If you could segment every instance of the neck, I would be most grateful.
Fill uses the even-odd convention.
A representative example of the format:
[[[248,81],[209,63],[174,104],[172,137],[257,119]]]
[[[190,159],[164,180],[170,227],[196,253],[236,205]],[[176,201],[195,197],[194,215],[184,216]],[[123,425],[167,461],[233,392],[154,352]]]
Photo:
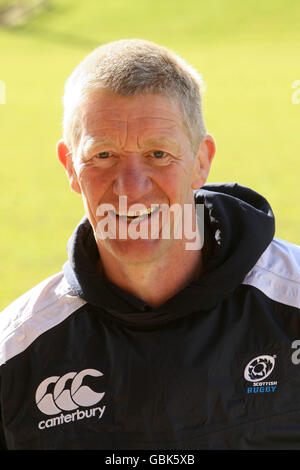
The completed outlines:
[[[101,262],[101,268],[107,279],[125,290],[142,299],[154,308],[158,307],[168,300],[194,280],[199,277],[202,271],[202,255],[201,250],[197,250],[185,251],[180,254],[170,252],[167,256],[163,256],[156,260],[147,262],[140,262],[126,263],[99,247]]]

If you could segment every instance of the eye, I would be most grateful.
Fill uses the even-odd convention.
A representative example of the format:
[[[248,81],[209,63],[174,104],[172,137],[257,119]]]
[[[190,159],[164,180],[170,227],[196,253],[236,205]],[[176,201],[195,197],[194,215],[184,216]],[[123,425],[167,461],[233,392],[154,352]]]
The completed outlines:
[[[157,151],[153,151],[152,153],[154,157],[154,158],[159,159],[160,159],[166,156],[167,155],[166,152],[162,151],[161,151],[155,150]]]
[[[110,155],[110,153],[108,152],[101,152],[97,154],[96,153],[96,157],[101,158],[99,159],[104,159],[109,157]]]

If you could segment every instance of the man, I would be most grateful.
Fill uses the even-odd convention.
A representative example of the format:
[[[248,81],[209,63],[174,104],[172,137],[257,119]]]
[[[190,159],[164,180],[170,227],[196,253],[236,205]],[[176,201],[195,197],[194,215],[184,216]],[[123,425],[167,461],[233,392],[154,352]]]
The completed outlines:
[[[215,151],[214,139],[206,133],[201,106],[202,82],[197,73],[183,61],[165,48],[139,39],[111,43],[96,49],[80,63],[67,82],[64,99],[64,133],[56,149],[73,189],[82,196],[86,214],[74,232],[68,244],[68,259],[61,272],[43,282],[14,302],[1,315],[1,403],[2,447],[10,449],[228,449],[298,448],[300,436],[300,414],[298,410],[300,378],[293,342],[299,336],[300,280],[300,249],[274,238],[274,218],[268,202],[254,191],[236,184],[205,185]]]

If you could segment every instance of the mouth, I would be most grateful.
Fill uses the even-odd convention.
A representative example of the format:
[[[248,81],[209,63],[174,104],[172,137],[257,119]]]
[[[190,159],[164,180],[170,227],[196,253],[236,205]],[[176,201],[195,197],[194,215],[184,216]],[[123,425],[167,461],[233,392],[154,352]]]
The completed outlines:
[[[159,210],[160,206],[159,204],[154,204],[150,206],[152,207],[151,208],[147,208],[134,211],[130,211],[130,210],[126,212],[124,211],[113,211],[116,216],[127,220],[127,222],[131,222],[138,223],[150,217]]]

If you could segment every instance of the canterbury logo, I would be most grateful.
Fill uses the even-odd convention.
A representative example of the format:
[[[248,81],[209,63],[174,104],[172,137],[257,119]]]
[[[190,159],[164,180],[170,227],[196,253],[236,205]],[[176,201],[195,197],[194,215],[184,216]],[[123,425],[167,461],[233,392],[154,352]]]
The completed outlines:
[[[54,415],[62,411],[69,411],[74,410],[81,406],[86,407],[92,406],[100,402],[105,393],[97,393],[87,386],[82,384],[83,380],[86,376],[99,377],[103,375],[100,371],[93,369],[85,369],[80,372],[70,372],[60,377],[58,376],[52,376],[44,380],[37,388],[35,397],[36,403],[41,412],[48,415]],[[53,392],[49,392],[48,388],[50,384],[55,384]],[[71,380],[71,384],[66,389],[66,383]]]

